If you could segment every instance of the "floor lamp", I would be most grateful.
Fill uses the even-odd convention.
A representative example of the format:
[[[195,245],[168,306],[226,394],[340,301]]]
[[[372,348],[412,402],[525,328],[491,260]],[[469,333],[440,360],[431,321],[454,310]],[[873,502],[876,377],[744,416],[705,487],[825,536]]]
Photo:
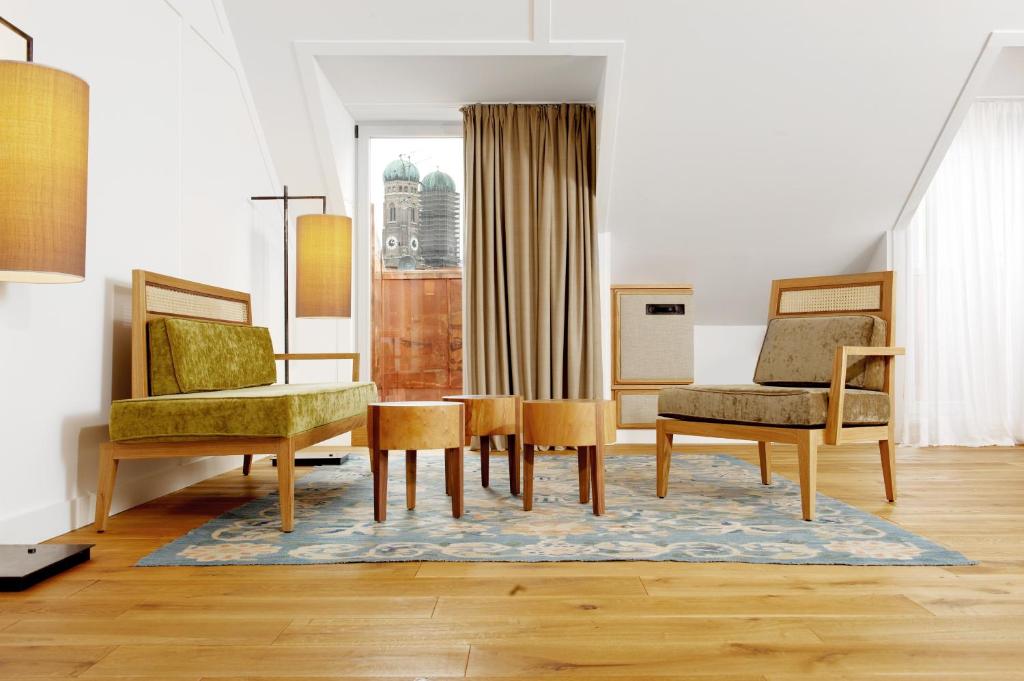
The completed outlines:
[[[0,60],[0,149],[4,150],[0,171],[0,256],[0,281],[30,283],[77,283],[85,278],[85,254],[89,85],[77,76],[33,62],[33,37],[0,16],[0,24],[26,41],[26,61]],[[71,566],[89,560],[91,544],[0,545],[0,591],[19,591]]]
[[[296,304],[296,316],[301,318],[318,317],[351,317],[351,221],[349,217],[326,214],[326,195],[290,195],[286,184],[280,196],[251,196],[254,201],[281,201],[283,205],[284,333],[284,354],[290,353],[290,323],[289,278],[290,268],[289,235],[289,202],[296,200],[320,200],[322,205],[322,213],[301,215],[296,220],[297,241]],[[289,361],[284,359],[285,384],[290,382]]]

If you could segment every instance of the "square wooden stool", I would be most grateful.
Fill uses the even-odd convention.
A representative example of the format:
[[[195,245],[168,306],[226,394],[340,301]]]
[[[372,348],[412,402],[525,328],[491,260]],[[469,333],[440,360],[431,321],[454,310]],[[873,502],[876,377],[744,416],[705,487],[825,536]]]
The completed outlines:
[[[470,446],[472,436],[480,437],[481,485],[489,488],[490,437],[504,435],[508,437],[508,462],[510,491],[513,496],[520,495],[521,401],[518,395],[453,395],[442,397],[443,401],[462,403],[465,407],[465,445]]]
[[[594,515],[602,515],[605,509],[604,478],[604,446],[616,440],[615,402],[610,400],[523,400],[524,510],[531,511],[533,503],[534,446],[561,446],[576,447],[580,489],[580,503],[586,503],[592,497]]]
[[[367,421],[371,466],[374,482],[374,518],[378,523],[386,520],[388,461],[389,450],[406,450],[406,500],[409,511],[415,508],[417,451],[421,449],[445,449],[445,474],[447,491],[451,494],[452,516],[459,519],[463,512],[463,468],[464,406],[460,403],[438,401],[373,403],[368,405]]]

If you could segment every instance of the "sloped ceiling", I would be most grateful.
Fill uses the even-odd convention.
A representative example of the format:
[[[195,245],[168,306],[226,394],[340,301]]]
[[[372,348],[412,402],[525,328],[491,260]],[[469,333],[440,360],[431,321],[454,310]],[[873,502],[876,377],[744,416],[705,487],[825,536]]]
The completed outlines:
[[[612,283],[689,282],[696,286],[699,324],[756,324],[764,321],[770,278],[848,272],[884,265],[884,235],[893,224],[990,31],[1024,29],[1024,4],[1018,0],[742,0],[550,0],[457,0],[364,2],[225,0],[227,12],[278,169],[290,183],[324,184],[292,48],[295,40],[450,41],[527,41],[550,30],[551,41],[623,40],[625,49],[607,221]],[[534,24],[530,11],[551,12]]]

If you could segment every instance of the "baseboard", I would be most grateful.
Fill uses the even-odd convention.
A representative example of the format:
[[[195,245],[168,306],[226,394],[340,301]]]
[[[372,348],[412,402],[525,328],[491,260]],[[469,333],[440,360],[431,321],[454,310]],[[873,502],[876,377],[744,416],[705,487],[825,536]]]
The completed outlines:
[[[211,477],[241,466],[242,456],[217,456],[181,460],[179,465],[166,467],[148,474],[119,478],[112,503],[112,515],[176,491]],[[0,543],[37,543],[93,523],[95,510],[95,491],[71,499],[31,510],[0,520]]]

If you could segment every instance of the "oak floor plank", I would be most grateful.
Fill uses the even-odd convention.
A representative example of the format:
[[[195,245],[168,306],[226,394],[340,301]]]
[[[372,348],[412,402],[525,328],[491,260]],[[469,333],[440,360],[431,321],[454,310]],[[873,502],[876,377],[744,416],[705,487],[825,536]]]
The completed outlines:
[[[481,598],[472,599],[440,597],[433,617],[442,619],[493,618],[499,612],[506,617],[534,616],[559,617],[577,616],[627,618],[691,617],[829,617],[837,615],[848,617],[873,617],[882,614],[893,616],[927,616],[931,614],[926,608],[901,595],[866,598],[862,595],[823,598],[814,594],[769,595],[765,596],[747,595],[704,595],[688,597],[658,596],[627,598],[542,598],[505,599]]]
[[[283,619],[334,618],[357,617],[365,619],[402,619],[406,618],[421,619],[431,618],[437,603],[437,597],[385,598],[321,597],[313,598],[256,599],[209,597],[199,596],[184,600],[164,599],[152,597],[130,605],[121,615],[122,620],[160,620],[168,618],[204,618],[221,619],[230,618],[247,619],[254,618]]]
[[[483,642],[533,640],[549,638],[565,642],[606,640],[613,646],[625,641],[638,642],[662,640],[668,644],[696,642],[739,641],[754,643],[800,642],[815,643],[821,640],[807,624],[790,619],[750,618],[638,618],[623,622],[608,618],[595,618],[534,616],[514,619],[460,620],[436,618],[425,622],[413,620],[317,620],[307,623],[293,623],[276,640],[275,645],[308,645],[338,642],[361,643],[414,641],[418,643],[433,642],[456,642],[477,644]]]
[[[36,677],[64,677],[73,676],[86,671],[115,649],[111,647],[105,646],[52,645],[48,646],[0,646],[0,679],[26,679]]]
[[[223,645],[272,644],[291,623],[289,619],[270,620],[252,618],[242,626],[228,618],[219,618],[214,615],[206,619],[192,618],[177,618],[148,621],[143,626],[137,621],[122,619],[54,619],[36,618],[24,619],[0,632],[0,648],[13,645],[24,646],[38,646],[66,644],[83,645],[169,644]]]
[[[951,665],[994,674],[1018,672],[1022,654],[1014,645],[973,643],[936,646],[930,643],[892,642],[882,649],[871,643],[846,643],[839,645],[805,644],[754,645],[745,643],[699,644],[693,645],[629,644],[617,647],[581,642],[569,647],[550,640],[509,644],[486,643],[472,646],[467,677],[491,674],[516,674],[540,677],[555,675],[588,678],[632,674],[684,676],[688,673],[707,673],[712,670],[728,674],[740,674],[754,670],[765,675],[796,670],[806,673],[812,678],[830,678],[833,673],[916,673],[921,675],[948,671]]]
[[[136,674],[143,669],[149,674],[178,675],[199,675],[203,677],[287,675],[299,671],[308,676],[316,676],[343,673],[351,676],[436,675],[461,675],[465,669],[469,646],[456,644],[420,646],[408,643],[400,645],[357,646],[340,644],[329,646],[170,646],[120,646],[81,675],[82,678]]]

